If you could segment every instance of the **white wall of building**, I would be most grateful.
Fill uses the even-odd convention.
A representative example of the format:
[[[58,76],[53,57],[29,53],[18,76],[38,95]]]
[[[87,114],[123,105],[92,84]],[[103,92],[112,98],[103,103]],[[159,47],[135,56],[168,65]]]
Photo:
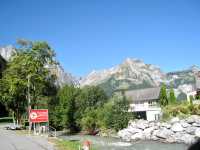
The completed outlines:
[[[146,111],[147,120],[150,121],[158,120],[161,114],[161,109],[157,110],[150,110]]]

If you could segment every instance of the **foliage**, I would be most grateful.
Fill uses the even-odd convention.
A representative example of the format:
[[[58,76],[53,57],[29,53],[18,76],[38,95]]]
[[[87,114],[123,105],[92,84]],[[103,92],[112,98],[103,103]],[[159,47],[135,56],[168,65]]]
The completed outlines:
[[[191,94],[189,98],[190,105],[193,105],[193,102],[194,98]]]
[[[159,99],[160,99],[160,104],[161,106],[165,106],[168,105],[169,102],[168,101],[166,89],[166,85],[164,83],[161,88]]]
[[[171,104],[175,104],[176,103],[176,99],[173,87],[172,83],[171,86],[169,96],[169,103]]]
[[[113,96],[104,106],[102,110],[102,111],[99,112],[99,120],[101,120],[101,126],[105,127],[106,128],[115,129],[117,131],[124,128],[128,125],[129,120],[133,119],[133,113],[132,115],[129,111],[128,113],[129,105],[129,101],[123,96],[121,97]]]
[[[163,119],[165,119],[178,116],[178,117],[182,117],[190,115],[200,115],[200,105],[196,104],[191,105],[190,103],[186,102],[181,102],[183,103],[172,104],[174,105],[169,105],[163,108]]]
[[[86,131],[90,134],[93,134],[97,129],[98,131],[99,126],[98,122],[99,122],[97,115],[98,115],[98,111],[94,109],[93,109],[89,111],[86,111],[86,112],[83,116],[81,120],[81,125],[82,129]]]
[[[52,112],[50,117],[51,123],[53,126],[59,129],[66,128],[70,129],[70,130],[72,133],[75,129],[76,131],[76,120],[75,116],[76,108],[75,103],[76,97],[78,93],[79,89],[76,88],[72,86],[65,85],[63,88],[59,89],[57,95],[56,99],[56,103],[54,103],[54,106],[51,111]]]
[[[17,120],[21,123],[21,117],[27,110],[28,101],[27,98],[28,89],[28,85],[30,85],[31,104],[33,108],[38,106],[42,100],[49,96],[48,92],[45,91],[48,84],[50,80],[56,79],[52,76],[51,76],[46,66],[48,64],[54,63],[53,57],[55,56],[54,51],[50,48],[46,42],[27,42],[17,48],[17,52],[10,60],[7,65],[7,69],[3,72],[3,76],[0,80],[0,100],[5,104],[6,108],[14,112]],[[28,77],[30,81],[28,84]]]
[[[107,97],[105,93],[100,87],[96,86],[87,86],[83,88],[82,88],[76,99],[76,103],[77,113],[76,111],[77,125],[78,123],[81,127],[81,123],[83,126],[83,123],[82,118],[86,116],[85,114],[91,114],[87,112],[89,112],[99,108],[103,107],[104,103],[108,102],[107,101]]]

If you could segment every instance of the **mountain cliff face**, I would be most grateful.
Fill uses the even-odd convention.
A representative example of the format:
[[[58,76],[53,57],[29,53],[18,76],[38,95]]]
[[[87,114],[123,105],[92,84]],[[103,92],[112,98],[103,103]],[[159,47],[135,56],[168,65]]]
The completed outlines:
[[[16,51],[14,47],[10,45],[4,47],[0,47],[0,54],[6,61],[10,61],[8,60],[10,59],[12,55],[16,53]]]
[[[71,75],[73,74],[67,73],[65,72],[61,65],[57,64],[58,65],[48,65],[48,67],[47,67],[50,71],[52,73],[56,75],[57,77],[57,79],[56,84],[62,87],[63,86],[67,84],[68,85],[73,85],[77,86],[79,85],[78,80],[79,79],[77,79],[73,76]]]
[[[166,83],[169,88],[172,81],[174,84],[175,91],[177,95],[177,96],[182,93],[186,93],[192,91],[193,91],[195,84],[195,72],[200,71],[200,68],[196,66],[191,67],[187,70],[176,72],[165,73],[161,71],[159,67],[153,65],[147,64],[140,60],[127,58],[123,63],[112,68],[106,70],[98,71],[94,71],[80,81],[81,88],[82,87],[88,85],[98,85],[102,87],[108,94],[110,94],[115,91],[122,89],[137,89],[153,87],[159,86],[163,83]]]

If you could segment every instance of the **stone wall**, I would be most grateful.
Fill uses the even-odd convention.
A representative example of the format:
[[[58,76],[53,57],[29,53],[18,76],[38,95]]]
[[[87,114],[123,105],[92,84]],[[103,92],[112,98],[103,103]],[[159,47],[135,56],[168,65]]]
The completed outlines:
[[[118,137],[119,137],[126,141],[147,140],[152,140],[170,143],[182,143],[189,144],[194,143],[199,137],[200,139],[200,116],[193,115],[185,119],[173,118],[170,121],[166,122],[149,122],[145,120],[140,120],[130,121],[128,127],[118,132]]]

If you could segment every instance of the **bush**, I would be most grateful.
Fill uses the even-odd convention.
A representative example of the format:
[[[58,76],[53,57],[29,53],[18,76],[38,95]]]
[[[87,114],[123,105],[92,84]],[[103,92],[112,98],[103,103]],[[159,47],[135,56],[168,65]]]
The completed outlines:
[[[103,108],[99,113],[99,121],[100,119],[102,123],[101,124],[104,128],[111,129],[113,129],[117,131],[126,127],[127,127],[129,121],[134,118],[133,114],[129,112],[128,113],[129,105],[129,101],[124,97],[117,97],[115,96],[111,98],[109,102],[105,104]]]
[[[90,134],[92,134],[96,131],[99,126],[98,123],[97,114],[97,110],[93,110],[95,109],[91,110],[87,110],[82,119],[81,120],[81,125],[82,129],[86,131]]]
[[[175,116],[182,118],[189,115],[200,115],[200,105],[187,103],[184,102],[182,103],[171,105],[169,105],[163,108],[163,119],[166,120],[172,117],[177,117]]]

